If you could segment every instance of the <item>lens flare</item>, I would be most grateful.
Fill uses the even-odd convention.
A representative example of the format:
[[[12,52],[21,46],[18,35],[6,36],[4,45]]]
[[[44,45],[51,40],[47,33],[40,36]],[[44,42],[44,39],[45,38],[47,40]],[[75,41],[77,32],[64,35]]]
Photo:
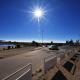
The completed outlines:
[[[44,17],[44,10],[40,8],[37,8],[32,11],[34,18],[38,18],[37,19],[39,23],[40,19]]]
[[[34,19],[38,21],[39,24],[40,20],[45,18],[46,10],[43,8],[39,6],[35,7],[34,7],[31,9],[32,10],[28,12],[32,14],[32,19]]]
[[[44,15],[43,10],[39,9],[36,9],[33,11],[34,17],[39,18],[40,18]]]

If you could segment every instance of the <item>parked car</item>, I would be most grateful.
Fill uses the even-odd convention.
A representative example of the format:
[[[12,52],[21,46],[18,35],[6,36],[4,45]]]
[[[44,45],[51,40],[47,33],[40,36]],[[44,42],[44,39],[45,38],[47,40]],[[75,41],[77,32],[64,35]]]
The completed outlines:
[[[59,50],[58,46],[54,45],[50,45],[48,48],[51,50]]]

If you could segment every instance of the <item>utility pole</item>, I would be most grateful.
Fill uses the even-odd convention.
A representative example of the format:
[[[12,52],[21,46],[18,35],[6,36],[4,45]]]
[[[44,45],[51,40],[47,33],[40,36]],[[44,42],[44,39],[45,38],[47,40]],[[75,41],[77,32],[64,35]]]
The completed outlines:
[[[42,31],[42,47],[43,45],[43,29]]]

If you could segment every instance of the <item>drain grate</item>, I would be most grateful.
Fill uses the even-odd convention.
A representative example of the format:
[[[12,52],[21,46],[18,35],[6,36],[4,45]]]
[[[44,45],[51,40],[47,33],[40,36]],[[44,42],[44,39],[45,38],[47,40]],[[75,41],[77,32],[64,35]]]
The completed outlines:
[[[67,79],[60,70],[59,70],[51,80],[67,80]]]
[[[72,60],[74,62],[77,60],[75,59],[77,58],[73,57],[69,60]]]
[[[74,64],[68,61],[62,66],[65,68],[70,72],[71,71]]]

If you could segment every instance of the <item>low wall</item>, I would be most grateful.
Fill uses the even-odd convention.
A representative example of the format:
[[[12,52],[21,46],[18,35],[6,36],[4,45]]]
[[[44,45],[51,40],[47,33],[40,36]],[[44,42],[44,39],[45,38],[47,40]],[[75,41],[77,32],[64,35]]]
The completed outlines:
[[[7,50],[8,48],[8,46],[0,46],[0,50]],[[17,47],[15,46],[10,46],[10,49]]]
[[[48,57],[50,58],[45,58],[44,61],[44,73],[45,73],[56,65],[57,61],[57,57]]]
[[[0,46],[0,50],[8,49],[8,46]]]

